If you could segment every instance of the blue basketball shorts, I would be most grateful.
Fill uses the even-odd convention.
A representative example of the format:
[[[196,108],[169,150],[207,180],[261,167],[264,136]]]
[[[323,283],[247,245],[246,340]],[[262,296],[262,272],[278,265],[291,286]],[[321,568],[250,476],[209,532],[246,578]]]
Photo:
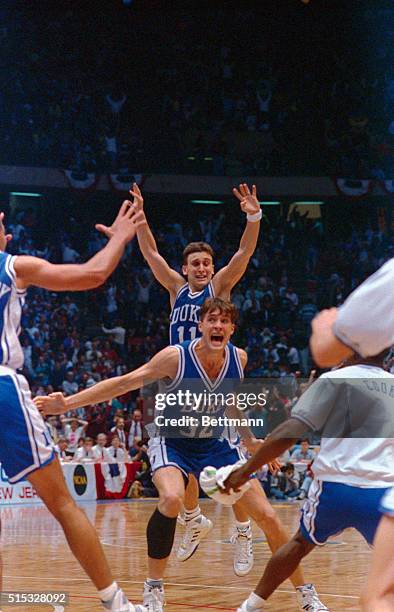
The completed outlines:
[[[198,477],[201,471],[208,466],[212,466],[218,469],[227,465],[232,465],[241,460],[247,461],[238,445],[233,444],[226,439],[217,439],[209,442],[206,453],[202,450],[197,453],[193,448],[188,449],[187,441],[182,441],[160,437],[150,438],[148,452],[153,473],[162,468],[172,466],[177,468],[187,477],[192,474]]]
[[[316,545],[324,545],[329,537],[339,534],[347,528],[355,528],[371,546],[381,517],[380,510],[380,505],[387,488],[361,488],[333,482],[325,482],[315,479],[312,483],[306,500],[301,511],[301,521],[300,526],[303,537],[308,541]]]
[[[45,422],[33,402],[28,384],[25,378],[9,368],[0,365],[0,463],[8,478],[10,483],[15,483],[26,478],[29,474],[51,462],[55,458],[54,446]]]

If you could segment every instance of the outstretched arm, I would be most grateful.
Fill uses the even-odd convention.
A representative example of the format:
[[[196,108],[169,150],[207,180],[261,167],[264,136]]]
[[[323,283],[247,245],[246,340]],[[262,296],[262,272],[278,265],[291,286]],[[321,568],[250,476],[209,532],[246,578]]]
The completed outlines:
[[[53,393],[48,396],[38,396],[33,400],[39,410],[46,414],[61,414],[80,407],[103,402],[124,394],[129,391],[141,388],[144,384],[167,377],[171,379],[175,378],[178,366],[178,351],[175,347],[169,346],[162,350],[147,363],[135,370],[122,376],[115,377],[102,381],[91,387],[68,397],[64,397],[60,392]]]
[[[260,228],[260,222],[262,215],[261,209],[257,197],[255,184],[252,187],[252,194],[247,184],[240,184],[239,191],[234,187],[233,192],[240,202],[241,210],[247,214],[247,223],[241,239],[238,251],[234,254],[229,263],[216,274],[213,279],[213,283],[216,295],[225,299],[229,297],[233,288],[241,278],[245,272],[250,259],[254,252],[256,247]]]
[[[243,466],[231,474],[229,478],[225,481],[225,491],[232,489],[235,491],[246,482],[252,474],[262,466],[272,461],[288,449],[308,430],[308,425],[297,419],[291,418],[278,426],[266,440],[261,444],[259,449],[254,454]]]
[[[138,185],[134,182],[133,189],[129,191],[133,198],[133,204],[138,210],[143,212],[144,216],[144,223],[139,226],[137,236],[142,255],[148,264],[157,281],[169,291],[171,298],[175,298],[178,289],[186,282],[176,270],[172,269],[158,251],[156,242],[148,223],[143,209],[144,201]]]
[[[127,243],[134,237],[138,227],[142,220],[142,214],[135,211],[135,207],[130,207],[123,202],[113,226],[113,232],[107,245],[87,262],[83,264],[53,264],[42,259],[29,256],[18,256],[15,261],[14,266],[17,279],[17,285],[20,289],[33,285],[55,291],[81,291],[98,287],[110,276],[120,261]]]

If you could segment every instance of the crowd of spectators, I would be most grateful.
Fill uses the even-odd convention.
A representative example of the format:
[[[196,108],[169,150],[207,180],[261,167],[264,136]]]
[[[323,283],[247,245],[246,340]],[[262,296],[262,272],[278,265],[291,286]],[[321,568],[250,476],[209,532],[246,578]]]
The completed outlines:
[[[170,11],[167,3],[152,2],[150,8],[134,2],[131,9],[109,3],[93,13],[87,6],[44,2],[38,12],[24,2],[3,10],[0,34],[3,44],[0,98],[0,157],[1,163],[69,167],[82,171],[137,172],[195,172],[236,175],[270,174],[343,175],[350,177],[392,177],[394,123],[392,113],[393,84],[390,27],[394,16],[360,11],[353,16],[353,25],[346,24],[346,2],[340,13],[289,1],[258,10],[190,2],[187,10],[176,2]],[[372,22],[379,23],[379,44],[368,45]],[[363,45],[357,53],[352,42],[357,26],[363,34]],[[342,39],[339,27],[333,48],[330,30],[341,19]],[[296,35],[287,35],[290,22]]]

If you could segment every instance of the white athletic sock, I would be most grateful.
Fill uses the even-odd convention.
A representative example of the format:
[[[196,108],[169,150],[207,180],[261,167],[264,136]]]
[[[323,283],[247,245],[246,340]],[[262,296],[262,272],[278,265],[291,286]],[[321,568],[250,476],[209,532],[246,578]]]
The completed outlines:
[[[112,584],[104,589],[98,591],[99,596],[100,598],[103,602],[107,602],[111,600],[115,594],[119,587],[118,586],[116,582],[113,582]]]
[[[162,588],[163,586],[163,579],[156,579],[146,578],[145,584],[146,582],[147,586],[154,588]]]
[[[199,517],[201,514],[201,510],[199,505],[197,505],[194,509],[190,510],[184,509],[184,518],[186,522],[187,522]]]
[[[249,597],[247,601],[247,606],[252,610],[256,610],[256,611],[264,608],[264,604],[267,602],[259,596],[253,592],[252,592]]]
[[[243,532],[247,530],[251,527],[251,523],[249,519],[248,521],[244,522],[236,521],[236,527],[238,531]]]
[[[311,583],[307,583],[296,587],[297,592],[298,591],[302,591],[306,589],[310,590],[311,589],[313,588],[313,584]]]

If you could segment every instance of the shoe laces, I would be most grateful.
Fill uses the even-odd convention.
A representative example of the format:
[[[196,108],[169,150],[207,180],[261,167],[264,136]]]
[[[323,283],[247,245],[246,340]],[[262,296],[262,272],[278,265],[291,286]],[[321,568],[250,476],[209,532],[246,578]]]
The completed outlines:
[[[249,562],[250,557],[252,554],[252,540],[250,536],[247,532],[243,533],[238,531],[231,536],[230,542],[236,546],[237,562],[245,564]]]

